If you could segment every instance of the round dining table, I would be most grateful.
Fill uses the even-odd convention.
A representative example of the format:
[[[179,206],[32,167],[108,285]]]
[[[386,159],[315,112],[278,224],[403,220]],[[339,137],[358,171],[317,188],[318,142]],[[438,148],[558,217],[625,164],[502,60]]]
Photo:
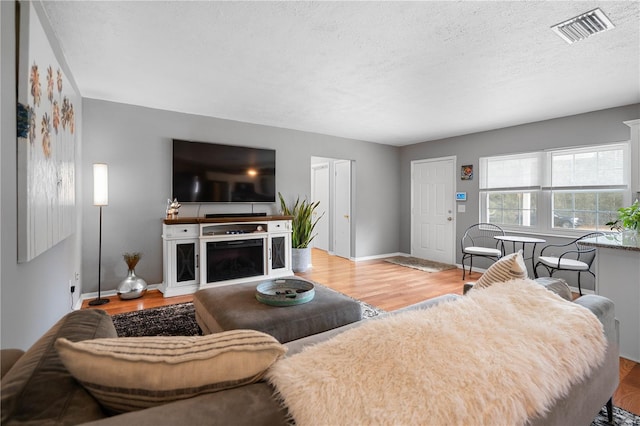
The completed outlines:
[[[503,255],[505,252],[504,243],[512,242],[513,252],[517,251],[516,250],[516,244],[520,242],[522,249],[523,253],[523,257],[525,261],[530,259],[531,261],[533,274],[529,274],[535,276],[535,249],[537,244],[541,244],[546,243],[546,239],[539,238],[516,235],[500,235],[493,237],[502,242],[502,247]],[[532,245],[531,250],[531,257],[526,257],[526,245]]]

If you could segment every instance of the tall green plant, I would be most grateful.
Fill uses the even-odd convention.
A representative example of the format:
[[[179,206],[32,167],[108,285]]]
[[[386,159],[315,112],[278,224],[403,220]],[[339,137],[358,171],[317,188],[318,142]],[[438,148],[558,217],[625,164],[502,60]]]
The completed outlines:
[[[292,248],[307,248],[312,240],[318,234],[313,234],[316,225],[325,213],[313,220],[313,214],[320,202],[310,203],[306,199],[301,201],[299,196],[291,209],[286,203],[281,193],[278,193],[283,214],[293,216],[292,225]]]

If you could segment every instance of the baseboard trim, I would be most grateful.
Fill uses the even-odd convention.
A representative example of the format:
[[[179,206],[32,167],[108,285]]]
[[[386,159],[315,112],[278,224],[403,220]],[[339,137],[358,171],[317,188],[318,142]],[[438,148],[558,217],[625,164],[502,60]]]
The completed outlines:
[[[484,273],[483,274],[488,270],[481,268],[473,267],[472,270],[472,272]],[[455,264],[458,268],[459,269],[463,269],[463,265],[461,264]]]
[[[82,293],[79,299],[76,303],[76,305],[80,304],[79,310],[84,300],[89,300],[94,299],[98,297],[98,292]],[[103,297],[109,297],[117,295],[117,289],[112,289],[110,290],[102,290],[100,296]],[[147,290],[159,290],[162,284],[151,284],[147,286]],[[74,307],[75,310],[75,304]]]
[[[396,252],[394,253],[382,254],[378,255],[368,256],[354,258],[350,259],[356,262],[382,259],[395,256],[403,256],[407,257],[411,255],[409,254],[408,254],[400,252]]]

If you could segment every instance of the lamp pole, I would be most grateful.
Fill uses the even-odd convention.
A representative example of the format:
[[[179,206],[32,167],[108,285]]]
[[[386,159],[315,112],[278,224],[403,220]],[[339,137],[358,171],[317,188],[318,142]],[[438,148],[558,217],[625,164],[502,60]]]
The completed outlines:
[[[102,238],[102,224],[103,206],[108,205],[108,168],[107,164],[99,163],[93,164],[94,184],[94,205],[99,206],[99,243],[98,266],[98,297],[88,303],[92,306],[102,305],[107,303],[111,300],[105,298],[101,298],[101,260]]]

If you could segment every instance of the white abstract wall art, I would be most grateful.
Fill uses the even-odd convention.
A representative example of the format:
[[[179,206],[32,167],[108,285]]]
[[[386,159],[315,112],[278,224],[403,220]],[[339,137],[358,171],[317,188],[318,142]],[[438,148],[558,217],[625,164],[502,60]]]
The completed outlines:
[[[76,119],[74,109],[80,99],[61,68],[33,5],[29,2],[22,2],[20,8],[18,74],[18,100],[19,104],[18,147],[18,262],[28,262],[73,234],[75,230],[75,175]]]

